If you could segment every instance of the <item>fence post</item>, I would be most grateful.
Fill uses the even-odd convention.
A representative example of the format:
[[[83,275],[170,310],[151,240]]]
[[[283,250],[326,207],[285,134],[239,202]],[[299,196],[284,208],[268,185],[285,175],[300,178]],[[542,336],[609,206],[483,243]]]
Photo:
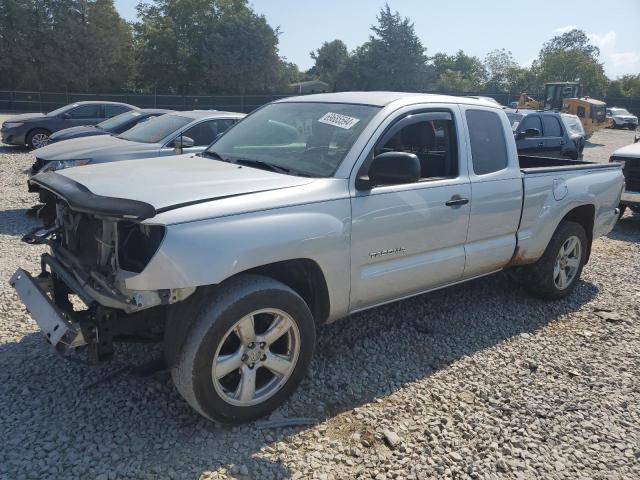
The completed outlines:
[[[43,92],[39,91],[39,98],[40,108],[40,112],[43,112],[42,94],[42,93]]]
[[[11,91],[11,103],[10,101],[11,108],[10,106],[11,111],[15,111],[15,92],[13,91]]]

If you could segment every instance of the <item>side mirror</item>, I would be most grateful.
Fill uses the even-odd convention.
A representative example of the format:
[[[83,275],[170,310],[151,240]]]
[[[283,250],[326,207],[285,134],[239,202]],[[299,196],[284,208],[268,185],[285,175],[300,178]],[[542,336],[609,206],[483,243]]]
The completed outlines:
[[[72,116],[68,113],[63,113],[61,116],[61,118],[67,120],[65,119],[70,119],[71,117]]]
[[[522,138],[539,137],[541,136],[541,132],[539,129],[535,128],[527,128],[522,134]]]
[[[356,182],[356,187],[360,190],[367,190],[379,185],[397,185],[417,182],[421,177],[421,165],[418,157],[414,154],[403,152],[385,152],[375,157],[369,165],[368,175],[364,175],[358,178]]]
[[[183,149],[193,147],[195,142],[192,138],[185,136],[179,136],[173,141],[173,145],[175,153],[179,155],[183,153]]]

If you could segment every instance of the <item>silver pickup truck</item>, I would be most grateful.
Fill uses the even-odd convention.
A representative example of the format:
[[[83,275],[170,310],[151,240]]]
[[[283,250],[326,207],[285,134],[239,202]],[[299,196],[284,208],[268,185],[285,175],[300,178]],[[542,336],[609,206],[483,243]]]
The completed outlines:
[[[435,95],[371,92],[325,94],[280,100],[255,111],[214,142],[204,153],[81,167],[36,175],[29,181],[55,196],[57,214],[41,229],[26,235],[25,241],[50,245],[50,252],[42,255],[42,271],[35,278],[20,268],[10,281],[50,342],[62,353],[84,345],[97,360],[110,357],[114,340],[140,338],[162,341],[175,386],[191,406],[208,418],[226,422],[243,422],[263,416],[285,401],[303,377],[313,355],[317,327],[362,310],[508,269],[534,294],[549,299],[563,298],[573,290],[589,257],[593,239],[609,232],[616,222],[624,180],[619,163],[598,164],[559,159],[518,156],[509,120],[503,110],[483,100]],[[78,308],[75,296],[87,306]]]

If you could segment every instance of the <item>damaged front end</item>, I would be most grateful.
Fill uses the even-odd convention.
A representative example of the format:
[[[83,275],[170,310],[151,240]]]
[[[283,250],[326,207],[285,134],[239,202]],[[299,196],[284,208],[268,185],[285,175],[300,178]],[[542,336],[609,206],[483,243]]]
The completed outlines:
[[[96,361],[112,357],[114,340],[156,341],[161,339],[166,306],[183,300],[195,292],[194,288],[141,291],[126,289],[126,279],[142,272],[160,246],[165,234],[165,226],[142,223],[155,215],[154,207],[142,202],[95,195],[80,184],[54,172],[34,176],[30,181],[51,193],[55,204],[55,215],[51,224],[25,235],[23,241],[33,244],[44,244],[50,246],[50,252],[41,255],[41,271],[35,278],[20,268],[11,278],[11,282],[23,302],[56,350],[62,353],[86,345]],[[80,300],[74,302],[74,294]]]

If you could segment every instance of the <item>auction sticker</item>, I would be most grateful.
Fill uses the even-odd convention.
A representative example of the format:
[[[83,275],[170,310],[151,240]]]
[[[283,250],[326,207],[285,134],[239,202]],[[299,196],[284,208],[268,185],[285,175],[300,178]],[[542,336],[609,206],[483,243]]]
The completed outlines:
[[[332,112],[328,112],[322,117],[318,121],[322,123],[348,130],[358,123],[360,119]]]

